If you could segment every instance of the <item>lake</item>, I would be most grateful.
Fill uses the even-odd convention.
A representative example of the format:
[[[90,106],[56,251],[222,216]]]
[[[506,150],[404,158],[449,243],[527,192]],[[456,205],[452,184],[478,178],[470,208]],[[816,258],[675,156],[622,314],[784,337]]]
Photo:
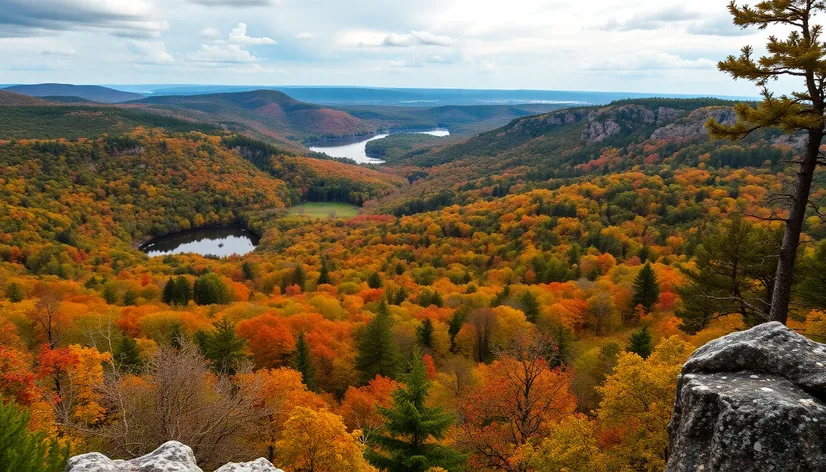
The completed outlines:
[[[394,130],[389,133],[378,134],[370,137],[362,137],[319,141],[310,146],[309,149],[316,152],[322,152],[332,157],[348,158],[360,163],[366,163],[379,164],[385,161],[366,156],[366,143],[370,141],[380,139],[386,137],[390,134],[407,133],[412,133],[429,134],[435,136],[447,136],[450,134],[448,129],[435,129],[425,131],[407,130]]]
[[[230,256],[234,254],[241,255],[246,254],[254,250],[258,243],[260,238],[249,230],[239,225],[217,226],[192,229],[154,238],[139,248],[151,257],[185,253],[193,253],[223,257]]]

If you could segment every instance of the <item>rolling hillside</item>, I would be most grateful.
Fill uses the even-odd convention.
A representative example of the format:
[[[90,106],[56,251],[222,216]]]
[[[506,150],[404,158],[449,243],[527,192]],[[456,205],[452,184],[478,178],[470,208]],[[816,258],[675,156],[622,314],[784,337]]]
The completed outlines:
[[[147,98],[136,102],[151,109],[162,109],[207,122],[226,124],[235,124],[245,127],[262,136],[279,140],[304,141],[309,139],[356,136],[375,133],[377,129],[375,125],[353,116],[345,111],[336,110],[295,100],[283,93],[270,90],[260,90],[251,92],[212,94],[192,96],[168,96]]]
[[[142,98],[144,95],[129,92],[125,92],[105,87],[93,85],[80,85],[49,83],[42,84],[22,85],[11,86],[5,89],[5,90],[20,94],[38,97],[56,96],[73,97],[77,97],[100,103],[120,103]]]
[[[4,90],[0,90],[0,106],[30,106],[49,105],[47,101],[37,98],[11,92]]]
[[[390,170],[417,182],[403,191],[382,201],[375,211],[405,214],[427,211],[457,203],[461,204],[485,197],[499,197],[531,188],[557,186],[573,179],[586,178],[590,175],[639,169],[649,172],[660,172],[676,166],[707,166],[735,168],[773,166],[790,157],[799,144],[796,137],[782,136],[777,131],[760,131],[739,144],[709,140],[704,124],[710,118],[729,123],[734,121],[733,102],[714,99],[677,100],[671,99],[640,99],[616,102],[606,107],[581,107],[521,118],[499,128],[462,141],[428,150],[426,146],[403,153],[402,142],[384,151],[394,156]]]

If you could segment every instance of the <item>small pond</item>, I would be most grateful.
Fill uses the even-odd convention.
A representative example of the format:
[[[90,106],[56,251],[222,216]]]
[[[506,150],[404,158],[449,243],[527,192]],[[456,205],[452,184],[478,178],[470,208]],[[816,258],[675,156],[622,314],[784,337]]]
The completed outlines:
[[[186,253],[193,253],[223,257],[234,255],[244,255],[254,250],[258,243],[260,238],[249,230],[239,225],[217,226],[192,229],[153,238],[139,248],[150,257]]]

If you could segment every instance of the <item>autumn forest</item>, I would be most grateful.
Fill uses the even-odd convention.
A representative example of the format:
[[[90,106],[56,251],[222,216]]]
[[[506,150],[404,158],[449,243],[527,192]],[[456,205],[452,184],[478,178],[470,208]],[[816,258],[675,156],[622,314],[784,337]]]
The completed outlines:
[[[223,94],[149,99],[124,104],[66,103],[0,91],[0,437],[11,438],[0,454],[13,470],[63,471],[68,456],[96,450],[114,458],[137,458],[173,438],[190,446],[203,469],[263,457],[288,472],[389,471],[663,471],[669,456],[669,426],[680,367],[695,349],[715,338],[774,319],[816,341],[826,342],[826,177],[819,169],[825,103],[822,40],[789,38],[798,50],[781,50],[762,62],[746,51],[719,64],[732,77],[754,81],[763,92],[761,101],[655,98],[619,100],[607,105],[555,107],[543,110],[491,107],[439,109],[325,108],[272,93]],[[147,240],[187,229],[239,224],[261,237],[254,252],[224,258],[188,252],[150,257],[139,249]],[[310,138],[364,135],[412,124],[451,127],[451,137],[402,133],[368,143],[367,150],[387,160],[384,164],[361,164],[306,149]],[[771,94],[769,79],[794,68],[804,80],[814,67],[813,85],[792,96]],[[318,217],[289,211],[303,202],[335,202],[359,206],[359,215]],[[775,10],[731,9],[738,26],[761,25]],[[817,53],[816,67],[789,58]],[[789,16],[819,13],[789,8]]]

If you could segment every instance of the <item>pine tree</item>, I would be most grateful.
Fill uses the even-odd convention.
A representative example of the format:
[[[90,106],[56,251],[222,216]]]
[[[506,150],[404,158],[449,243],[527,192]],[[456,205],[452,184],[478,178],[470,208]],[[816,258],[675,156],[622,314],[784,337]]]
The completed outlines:
[[[64,447],[55,439],[47,438],[45,433],[29,431],[31,416],[28,411],[20,408],[13,403],[0,400],[0,472],[61,472],[65,470],[70,451],[68,444]]]
[[[301,372],[303,383],[312,391],[317,391],[317,385],[315,381],[315,369],[311,359],[309,345],[303,332],[299,334],[299,335],[293,355],[292,366],[297,371]]]
[[[21,286],[15,282],[12,282],[7,286],[5,295],[12,303],[16,303],[22,301],[24,295]]]
[[[417,329],[417,336],[419,344],[423,347],[429,349],[433,348],[433,339],[434,327],[433,323],[428,316]]]
[[[162,292],[162,301],[169,305],[175,304],[176,300],[176,296],[177,286],[176,280],[171,277],[169,277],[166,283]]]
[[[392,298],[392,305],[400,305],[406,300],[409,295],[407,289],[402,285],[395,293]]]
[[[356,367],[362,373],[361,380],[365,384],[378,375],[394,378],[397,376],[399,367],[398,350],[392,332],[392,321],[387,303],[382,299],[376,314],[366,327],[357,347]]]
[[[114,305],[117,300],[117,293],[113,285],[109,284],[105,284],[102,295],[107,304]]]
[[[383,283],[379,273],[377,272],[373,272],[368,278],[367,283],[368,281],[368,286],[373,289],[377,289],[382,287]]]
[[[135,306],[137,303],[138,293],[132,288],[127,289],[124,293],[122,302],[124,306]]]
[[[293,273],[292,283],[300,287],[303,292],[305,290],[306,280],[306,275],[303,269],[302,264],[299,263],[296,267]]]
[[[200,331],[196,333],[195,341],[204,357],[211,362],[213,369],[220,373],[234,375],[238,366],[246,357],[244,354],[245,340],[236,335],[234,325],[228,320],[222,319],[217,321],[213,324],[214,328],[213,332]]]
[[[467,310],[461,309],[454,312],[449,323],[448,329],[448,333],[450,338],[451,344],[451,351],[454,352],[456,351],[455,339],[462,327],[464,323],[467,316]]]
[[[114,354],[114,358],[118,369],[124,372],[135,373],[139,372],[142,366],[142,362],[137,344],[135,340],[128,336],[123,336],[123,337],[116,347]]]
[[[329,270],[326,257],[321,257],[321,264],[320,273],[319,277],[317,281],[317,285],[328,284],[330,283]]]
[[[644,359],[648,358],[651,354],[653,350],[652,338],[647,326],[643,326],[640,330],[633,332],[629,340],[629,344],[626,349],[628,352],[632,352],[637,354]]]
[[[646,263],[640,271],[635,279],[633,284],[634,292],[632,303],[634,307],[638,306],[642,306],[647,314],[650,312],[654,304],[658,301],[660,292],[659,287],[655,273],[650,264]]]
[[[790,31],[785,39],[773,35],[768,38],[767,56],[755,58],[752,46],[744,46],[739,57],[731,56],[718,63],[718,68],[736,79],[745,79],[752,82],[760,89],[763,99],[755,108],[745,101],[734,106],[739,121],[729,127],[711,119],[706,125],[714,138],[741,139],[762,128],[775,128],[790,134],[805,132],[807,136],[805,148],[799,157],[790,162],[798,166],[793,190],[787,195],[788,215],[773,217],[784,222],[784,233],[777,263],[769,316],[769,320],[785,323],[787,319],[800,236],[809,206],[811,189],[816,168],[824,164],[820,149],[826,130],[826,86],[826,46],[822,38],[822,19],[816,17],[826,11],[824,1],[802,0],[764,0],[752,6],[738,6],[733,2],[728,6],[735,24],[741,28],[752,27],[763,29],[779,26]],[[804,86],[788,95],[775,95],[768,88],[769,83],[780,77],[797,77]]]
[[[535,324],[539,315],[539,304],[535,296],[529,290],[525,290],[520,299],[525,311],[524,312],[527,320]]]
[[[188,279],[184,276],[178,276],[175,281],[174,286],[173,303],[182,306],[186,306],[193,297],[193,290]]]
[[[454,421],[452,415],[446,413],[440,408],[428,407],[426,403],[431,383],[428,379],[426,369],[420,356],[416,354],[410,368],[410,372],[402,377],[403,385],[392,393],[392,405],[388,408],[377,408],[385,420],[384,429],[386,433],[374,439],[379,448],[368,451],[368,460],[375,466],[382,469],[401,472],[424,472],[432,468],[440,467],[450,472],[462,470],[465,460],[464,455],[435,441],[442,438]]]
[[[510,294],[510,286],[506,285],[501,292],[497,293],[492,302],[491,303],[491,307],[497,307],[501,305],[509,298]]]
[[[199,277],[195,282],[193,291],[195,303],[199,305],[222,304],[228,303],[230,299],[229,289],[217,274],[211,273]]]

